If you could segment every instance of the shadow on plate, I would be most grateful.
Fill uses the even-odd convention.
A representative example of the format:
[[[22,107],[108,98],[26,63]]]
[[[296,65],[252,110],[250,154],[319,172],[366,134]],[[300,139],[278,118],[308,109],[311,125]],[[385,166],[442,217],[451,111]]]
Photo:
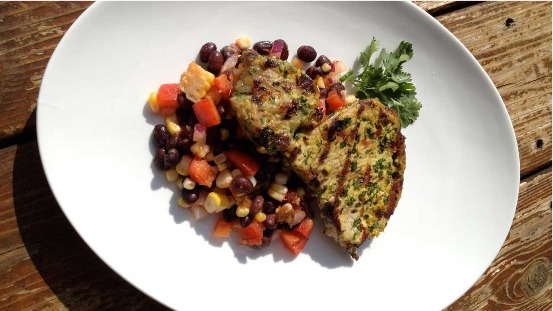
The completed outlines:
[[[167,182],[164,172],[159,170],[152,161],[150,168],[152,171],[151,190],[155,191],[164,187],[168,187],[172,190],[173,194],[168,205],[169,213],[173,216],[175,223],[180,224],[187,222],[195,230],[197,235],[201,236],[206,241],[212,245],[219,247],[228,242],[238,262],[242,263],[246,263],[250,260],[254,260],[261,257],[272,256],[275,262],[292,262],[295,258],[283,245],[278,238],[265,248],[257,249],[240,245],[235,231],[230,239],[221,239],[213,236],[213,231],[216,219],[216,215],[209,215],[205,218],[200,220],[194,220],[190,212],[178,206],[177,201],[180,195],[180,192],[174,183]],[[314,230],[306,247],[300,256],[305,255],[309,255],[313,261],[327,268],[349,267],[354,266],[355,262],[344,249],[339,247],[332,239],[326,236],[323,232],[324,227],[319,217],[315,217],[315,223]],[[155,125],[164,122],[161,117],[153,114],[150,109],[149,104],[146,102],[143,112],[143,116],[146,122],[152,126],[152,130]],[[156,148],[150,136],[149,143],[150,156],[153,158],[156,152]],[[360,254],[371,244],[368,240],[359,250]]]
[[[23,276],[13,285],[21,288],[24,293],[20,301],[36,301],[35,308],[59,308],[56,302],[50,299],[51,291],[68,310],[120,310],[124,309],[169,310],[132,286],[106,265],[85,243],[70,224],[57,203],[47,182],[39,156],[37,142],[35,140],[17,145],[13,168],[13,193],[14,207],[18,228],[26,250],[34,266],[49,289],[40,288],[42,282],[37,280],[37,276],[33,276],[32,268],[28,268]],[[24,131],[35,133],[35,111],[28,120]]]

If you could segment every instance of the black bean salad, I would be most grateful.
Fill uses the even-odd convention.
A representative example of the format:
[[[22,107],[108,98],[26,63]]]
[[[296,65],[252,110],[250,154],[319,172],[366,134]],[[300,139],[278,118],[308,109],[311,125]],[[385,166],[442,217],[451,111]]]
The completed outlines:
[[[228,238],[234,231],[238,234],[240,243],[254,247],[264,247],[279,239],[295,256],[302,251],[313,228],[313,210],[317,208],[317,200],[308,192],[304,183],[296,176],[279,155],[268,155],[259,152],[238,123],[230,106],[230,99],[234,83],[241,74],[240,56],[243,50],[252,48],[260,54],[287,61],[289,57],[288,45],[284,40],[260,41],[252,45],[249,37],[240,37],[233,43],[219,49],[214,42],[205,43],[199,50],[199,64],[191,61],[178,83],[162,84],[157,91],[150,94],[149,103],[153,112],[163,117],[164,121],[153,128],[153,141],[157,149],[154,158],[155,165],[166,174],[167,181],[176,183],[181,194],[178,200],[178,205],[190,211],[194,219],[198,220],[210,214],[219,214],[214,230],[215,238]],[[348,101],[356,100],[354,96],[346,96],[340,77],[347,68],[339,61],[332,61],[324,55],[318,55],[313,47],[303,44],[289,62],[296,67],[305,71],[319,85],[323,115],[344,106]]]

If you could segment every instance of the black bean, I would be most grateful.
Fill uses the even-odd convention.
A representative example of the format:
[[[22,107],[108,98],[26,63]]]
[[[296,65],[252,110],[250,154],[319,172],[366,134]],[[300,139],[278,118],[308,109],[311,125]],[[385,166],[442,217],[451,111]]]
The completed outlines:
[[[231,186],[236,192],[247,194],[251,193],[253,191],[254,187],[251,181],[247,178],[243,176],[238,176],[232,179]]]
[[[173,168],[180,162],[180,155],[178,150],[174,148],[170,148],[166,153],[164,157],[164,164],[166,167]]]
[[[201,48],[199,53],[200,59],[202,62],[207,63],[211,53],[217,50],[215,43],[211,42],[206,42]]]
[[[180,108],[182,108],[186,110],[190,110],[192,108],[193,102],[188,99],[184,93],[180,93],[177,97],[177,100]]]
[[[153,131],[153,135],[154,143],[155,141],[157,147],[162,147],[166,144],[169,137],[169,133],[165,125],[161,124],[157,124],[154,128]]]
[[[230,57],[234,55],[237,55],[241,53],[241,50],[235,45],[230,45],[222,48],[221,51],[220,51],[225,61]]]
[[[280,58],[282,60],[287,60],[289,55],[288,45],[287,44],[284,40],[280,39],[278,39],[274,41],[273,44],[276,42],[282,42],[283,44],[283,46]]]
[[[323,75],[323,71],[322,71],[321,67],[315,66],[311,66],[306,70],[306,74],[312,79],[314,79],[318,76]]]
[[[189,127],[194,128],[195,124],[199,123],[198,122],[198,120],[195,114],[196,113],[190,113],[188,119],[187,124],[185,125],[191,126]]]
[[[240,218],[240,225],[243,227],[247,227],[251,222],[253,218],[249,216],[245,216],[245,217]]]
[[[191,190],[187,189],[183,189],[182,192],[182,197],[187,203],[191,204],[196,202],[199,198],[199,190],[196,188],[195,188]]]
[[[252,200],[252,204],[250,208],[250,215],[254,216],[258,213],[262,211],[264,200],[263,196],[259,195],[258,195]]]
[[[341,92],[341,91],[345,90],[345,88],[343,84],[339,82],[336,82],[331,85],[330,86],[328,91],[336,90],[336,91],[339,95]]]
[[[274,213],[278,205],[266,199],[263,205],[263,212],[268,215]]]
[[[311,62],[316,59],[317,55],[317,53],[313,47],[306,45],[304,45],[299,47],[297,51],[297,55],[299,59],[305,62]]]
[[[235,204],[233,207],[223,210],[223,217],[225,221],[230,222],[234,221],[234,220],[238,219],[238,215],[237,217],[236,212],[237,207]]]
[[[315,65],[320,67],[324,64],[327,63],[325,64],[331,65],[331,60],[327,57],[324,55],[320,55],[317,59]]]
[[[319,97],[322,98],[326,98],[327,96],[328,91],[327,90],[326,88],[323,88],[318,91],[320,91],[319,93]]]
[[[206,130],[206,143],[211,146],[215,145],[218,141],[219,142],[221,137],[220,132],[220,128],[215,126],[211,126],[213,127],[208,127]]]
[[[164,158],[166,153],[164,148],[158,148],[154,157],[154,162],[157,167],[161,170],[166,170],[169,168],[165,167],[164,160]]]
[[[208,69],[211,73],[218,74],[221,69],[223,65],[224,61],[223,55],[218,51],[214,51],[209,55],[208,62]]]
[[[271,229],[275,229],[277,226],[276,218],[276,214],[269,214],[265,216],[267,217],[266,218],[264,222],[266,228]]]
[[[269,55],[271,51],[272,47],[272,42],[268,41],[259,41],[253,45],[253,49],[261,55]]]

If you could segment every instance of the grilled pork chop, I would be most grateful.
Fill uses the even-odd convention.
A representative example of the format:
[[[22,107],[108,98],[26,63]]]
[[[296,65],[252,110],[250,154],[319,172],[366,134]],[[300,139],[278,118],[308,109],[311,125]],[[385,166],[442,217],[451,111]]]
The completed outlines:
[[[292,168],[304,181],[319,200],[326,233],[349,252],[354,259],[358,259],[357,248],[368,238],[378,236],[384,229],[397,204],[401,194],[405,164],[405,149],[404,138],[400,131],[400,124],[396,113],[375,99],[360,101],[338,110],[320,122],[322,114],[318,107],[319,99],[318,88],[308,76],[288,63],[259,55],[253,51],[245,51],[242,57],[244,69],[231,97],[231,105],[236,111],[238,121],[253,141],[269,153],[281,153],[287,158]]]

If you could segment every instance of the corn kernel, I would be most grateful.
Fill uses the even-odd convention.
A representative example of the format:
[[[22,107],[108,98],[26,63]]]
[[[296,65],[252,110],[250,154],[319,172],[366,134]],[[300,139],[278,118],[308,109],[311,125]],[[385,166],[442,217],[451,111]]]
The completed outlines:
[[[219,164],[223,163],[227,161],[227,159],[224,153],[222,153],[220,154],[216,156],[215,156],[213,160],[214,160],[215,164]]]
[[[187,208],[191,206],[191,204],[186,202],[182,197],[180,197],[177,202],[178,202],[178,205],[183,208]]]
[[[204,207],[208,213],[215,213],[221,211],[226,208],[229,207],[230,202],[227,196],[223,194],[215,192],[210,192],[207,196],[205,201],[204,203]]]
[[[172,182],[176,181],[178,179],[179,175],[175,169],[171,169],[166,171],[166,177],[167,181]]]
[[[324,73],[328,73],[330,72],[332,68],[331,65],[327,64],[329,63],[324,63],[321,67],[321,68]]]
[[[231,187],[230,186],[233,178],[231,172],[227,169],[225,169],[218,174],[216,178],[216,186],[223,189]]]
[[[268,195],[274,199],[280,202],[284,200],[285,195],[275,191],[273,189],[269,188],[267,191]]]
[[[276,183],[272,183],[269,189],[271,189],[276,192],[281,193],[279,194],[285,195],[288,191],[287,187],[284,185]]]
[[[195,188],[196,184],[193,180],[187,177],[183,180],[182,186],[183,184],[183,188],[188,189],[186,190],[191,190]]]
[[[233,170],[232,171],[231,173],[233,177],[243,176],[244,175],[242,171],[239,169],[237,168]]]
[[[167,117],[166,120],[166,125],[168,130],[170,134],[174,135],[180,133],[181,131],[181,129],[176,118],[176,116],[172,115],[174,116]]]
[[[319,88],[319,89],[323,89],[326,88],[325,83],[323,78],[319,76],[320,77],[316,78],[316,83]]]
[[[189,175],[189,171],[191,160],[192,162],[192,157],[188,155],[184,155],[176,166],[175,168],[178,173],[183,176],[187,176]]]
[[[250,210],[248,207],[242,207],[238,206],[236,211],[236,215],[239,217],[244,217],[248,215]]]
[[[190,148],[191,152],[195,155],[201,158],[203,158],[207,155],[206,154],[210,152],[210,146],[203,143],[195,142]]]
[[[191,62],[188,66],[187,70],[181,75],[181,80],[179,85],[179,89],[186,94],[187,98],[194,103],[205,97],[208,91],[211,87],[215,78],[213,74],[207,71],[200,66],[195,63],[196,62]]]
[[[254,217],[256,221],[260,222],[264,222],[266,219],[266,214],[262,212],[258,212]]]
[[[151,92],[149,96],[149,104],[152,111],[152,112],[157,113],[159,112],[159,105],[157,101],[157,93],[155,92]]]
[[[176,181],[178,189],[180,190],[184,189],[183,183],[184,179],[181,177],[179,177]]]
[[[216,164],[216,165],[219,172],[224,171],[226,169],[228,169],[228,165],[227,162],[222,162],[224,163]]]
[[[242,50],[248,49],[249,48],[251,44],[251,40],[249,37],[245,36],[240,36],[235,42],[236,46],[237,46]]]
[[[288,181],[288,176],[285,174],[281,173],[277,173],[275,176],[275,183],[282,185],[285,185]]]

